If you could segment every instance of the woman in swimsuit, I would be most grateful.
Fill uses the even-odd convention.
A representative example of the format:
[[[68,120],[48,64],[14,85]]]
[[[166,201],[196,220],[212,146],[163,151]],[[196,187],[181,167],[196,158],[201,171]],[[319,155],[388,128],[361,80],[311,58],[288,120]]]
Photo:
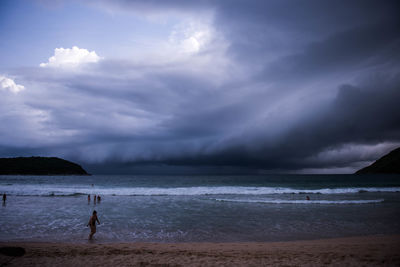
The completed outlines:
[[[89,236],[89,240],[91,240],[93,236],[96,232],[96,221],[97,221],[99,225],[100,223],[97,216],[97,211],[95,210],[94,209],[93,214],[90,219],[87,225],[88,226],[90,226],[91,230],[91,232]]]

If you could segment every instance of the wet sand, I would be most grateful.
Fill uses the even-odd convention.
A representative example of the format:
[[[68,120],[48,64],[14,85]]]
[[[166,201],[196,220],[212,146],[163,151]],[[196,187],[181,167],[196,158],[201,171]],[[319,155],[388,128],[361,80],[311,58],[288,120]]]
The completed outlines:
[[[323,265],[336,266],[400,266],[400,235],[391,236],[373,236],[327,239],[307,241],[275,242],[261,243],[99,243],[56,243],[30,243],[4,242],[0,243],[0,247],[12,246],[23,247],[27,253],[20,257],[13,257],[0,254],[0,266],[113,266],[319,266]]]

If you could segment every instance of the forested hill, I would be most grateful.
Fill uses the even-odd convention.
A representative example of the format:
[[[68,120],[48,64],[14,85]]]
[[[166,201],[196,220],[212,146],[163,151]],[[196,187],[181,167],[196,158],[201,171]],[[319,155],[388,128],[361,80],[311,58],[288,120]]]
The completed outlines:
[[[14,158],[0,158],[0,175],[89,175],[81,166],[75,163],[62,159],[55,157],[18,157]]]
[[[375,174],[373,173],[380,174],[378,173],[385,174],[400,174],[400,147],[396,149],[385,155],[379,159],[369,166],[366,167],[357,171],[356,174]]]

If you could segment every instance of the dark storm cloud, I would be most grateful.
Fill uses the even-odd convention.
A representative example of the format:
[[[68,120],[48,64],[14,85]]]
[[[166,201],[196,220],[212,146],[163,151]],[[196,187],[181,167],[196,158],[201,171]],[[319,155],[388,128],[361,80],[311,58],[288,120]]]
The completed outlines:
[[[259,74],[261,79],[277,80],[290,79],[297,81],[301,79],[308,79],[326,73],[331,74],[337,72],[348,72],[361,70],[370,67],[378,67],[383,64],[389,65],[384,68],[393,67],[398,69],[399,56],[396,52],[397,48],[400,44],[400,38],[399,31],[400,25],[400,21],[383,24],[368,25],[336,34],[322,41],[312,43],[305,48],[301,53],[287,56],[282,58],[267,66],[264,72]]]
[[[320,1],[316,0],[288,1],[245,1],[241,0],[227,1],[182,1],[178,0],[162,1],[149,1],[124,0],[120,1],[102,1],[108,5],[124,9],[129,8],[134,12],[139,12],[146,9],[146,14],[153,13],[161,14],[171,10],[193,13],[203,10],[212,10],[215,14],[215,27],[231,41],[230,50],[232,54],[244,61],[264,60],[271,53],[282,53],[293,52],[306,46],[311,42],[317,42],[338,33],[364,27],[364,33],[369,30],[367,25],[372,25],[369,39],[364,38],[363,46],[370,46],[369,41],[375,42],[380,37],[375,35],[377,27],[381,29],[384,35],[388,28],[398,27],[400,6],[398,1],[378,1],[374,0],[362,1],[355,0],[351,1]],[[350,34],[342,37],[352,39],[356,38]]]
[[[312,119],[299,122],[272,143],[265,143],[265,140],[254,140],[244,137],[242,141],[238,141],[236,146],[228,148],[213,154],[190,158],[175,159],[169,162],[174,164],[193,165],[197,164],[204,165],[239,165],[270,169],[291,169],[319,167],[321,168],[334,166],[339,167],[346,166],[349,162],[345,160],[337,162],[319,162],[315,157],[313,161],[308,160],[311,155],[315,155],[327,148],[333,148],[342,144],[376,144],[382,142],[399,142],[400,130],[400,113],[398,107],[398,99],[400,99],[400,75],[393,77],[378,77],[372,78],[359,87],[348,85],[340,86],[337,96],[325,111]],[[259,146],[248,147],[248,143],[256,142]],[[352,158],[352,160],[363,160],[361,156],[357,159]]]
[[[400,24],[398,3],[394,1],[295,1],[102,1],[102,7],[122,10],[138,15],[158,15],[170,12],[182,14],[186,17],[196,16],[198,12],[213,12],[212,24],[218,37],[228,45],[221,53],[216,45],[186,60],[164,63],[136,62],[107,58],[89,66],[82,72],[36,68],[15,70],[15,75],[23,77],[28,89],[21,95],[21,100],[10,94],[0,100],[1,122],[10,124],[10,130],[2,128],[0,150],[1,155],[32,154],[58,155],[88,163],[95,172],[98,164],[108,163],[115,170],[122,168],[133,171],[153,168],[204,166],[211,171],[230,166],[237,171],[241,169],[280,170],[355,168],[362,162],[371,161],[400,143],[400,113],[397,102],[400,97],[400,65],[398,49],[400,42]],[[28,113],[34,115],[35,120],[29,121]],[[205,64],[200,62],[205,58],[212,58]],[[25,138],[23,132],[29,132],[29,139]],[[10,113],[14,106],[22,107]]]
[[[377,1],[296,1],[295,3],[291,1],[254,1],[250,3],[247,1],[222,1],[221,5],[217,13],[218,15],[216,19],[222,29],[224,29],[236,43],[244,42],[245,46],[257,45],[257,41],[262,42],[258,47],[262,50],[267,51],[265,45],[275,48],[281,46],[287,47],[294,46],[301,49],[304,44],[326,38],[331,35],[340,32],[370,24],[386,23],[390,21],[398,20],[397,12],[399,8],[397,1],[385,1],[384,3]],[[292,41],[292,43],[286,43],[283,41]]]

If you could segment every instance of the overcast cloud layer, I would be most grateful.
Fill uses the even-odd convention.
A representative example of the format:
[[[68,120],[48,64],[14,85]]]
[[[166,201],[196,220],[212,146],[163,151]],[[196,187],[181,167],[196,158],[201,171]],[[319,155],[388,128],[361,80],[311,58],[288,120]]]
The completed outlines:
[[[0,57],[4,58],[0,68],[0,156],[58,156],[78,162],[95,172],[139,171],[140,167],[191,170],[197,169],[269,172],[320,173],[351,173],[400,145],[400,9],[397,1],[136,1],[115,1],[55,2],[3,1],[0,15],[9,14],[0,19]],[[23,14],[28,7],[34,11],[24,20],[37,23],[26,33]]]

